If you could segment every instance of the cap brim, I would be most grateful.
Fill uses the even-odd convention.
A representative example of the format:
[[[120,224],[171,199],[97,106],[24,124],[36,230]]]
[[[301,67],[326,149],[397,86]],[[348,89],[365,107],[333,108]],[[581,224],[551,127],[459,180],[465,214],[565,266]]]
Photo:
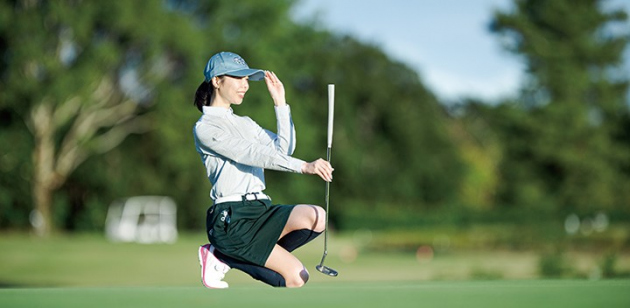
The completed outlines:
[[[242,70],[231,71],[224,74],[226,75],[238,77],[243,77],[248,76],[249,80],[258,81],[264,79],[265,74],[263,70],[255,69],[240,69]]]

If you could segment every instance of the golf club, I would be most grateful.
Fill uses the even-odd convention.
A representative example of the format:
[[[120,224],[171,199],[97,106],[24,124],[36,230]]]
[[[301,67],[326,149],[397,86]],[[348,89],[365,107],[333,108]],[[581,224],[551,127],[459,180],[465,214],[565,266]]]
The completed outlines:
[[[320,264],[316,266],[316,269],[322,273],[330,276],[335,277],[339,274],[337,271],[329,267],[323,265],[327,254],[328,230],[329,195],[330,182],[327,181],[326,184],[325,194],[326,212],[324,246],[324,250],[322,258]],[[335,88],[334,84],[328,84],[328,121],[327,144],[327,161],[330,162],[331,151],[332,145],[333,123],[334,113],[334,92]]]

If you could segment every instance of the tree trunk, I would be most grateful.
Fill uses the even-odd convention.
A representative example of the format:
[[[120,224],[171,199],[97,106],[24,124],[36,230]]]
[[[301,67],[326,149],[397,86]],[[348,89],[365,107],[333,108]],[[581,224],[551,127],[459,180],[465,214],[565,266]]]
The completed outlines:
[[[50,235],[54,229],[51,207],[53,190],[45,181],[43,181],[36,179],[33,182],[33,191],[34,213],[31,217],[31,222],[36,233],[38,235],[42,237],[46,237]]]
[[[56,187],[56,178],[54,169],[55,149],[53,138],[52,117],[50,106],[43,104],[35,108],[33,113],[32,122],[34,130],[35,147],[33,153],[33,179],[32,184],[34,211],[31,217],[31,222],[37,235],[44,237],[49,236],[55,228],[52,217],[52,195]]]
[[[139,117],[135,114],[138,104],[134,101],[120,98],[116,96],[110,79],[105,76],[88,101],[84,103],[77,97],[53,105],[49,100],[45,100],[32,108],[28,125],[34,137],[32,190],[33,196],[34,210],[31,221],[37,234],[41,236],[49,236],[55,229],[54,222],[52,218],[53,193],[62,186],[67,178],[89,155],[106,152],[120,144],[128,134],[135,132],[142,132],[150,129],[150,122],[145,121],[143,117]],[[60,146],[56,147],[55,134],[59,135],[60,127],[64,127],[68,122],[72,123],[70,129],[63,136]],[[89,150],[81,146],[87,139],[93,147]],[[99,133],[100,128],[110,128],[104,133]]]

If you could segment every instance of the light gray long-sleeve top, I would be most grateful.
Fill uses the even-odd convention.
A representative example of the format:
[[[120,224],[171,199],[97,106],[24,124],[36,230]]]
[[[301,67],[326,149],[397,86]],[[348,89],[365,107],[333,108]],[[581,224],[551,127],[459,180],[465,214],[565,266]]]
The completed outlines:
[[[294,127],[290,112],[290,106],[275,107],[277,122],[277,134],[262,128],[252,118],[235,115],[232,109],[204,106],[202,115],[195,125],[193,131],[196,148],[207,170],[207,175],[212,185],[210,196],[213,200],[222,197],[257,192],[262,192],[265,188],[264,169],[268,169],[300,173],[304,161],[290,156],[295,149],[296,140]]]

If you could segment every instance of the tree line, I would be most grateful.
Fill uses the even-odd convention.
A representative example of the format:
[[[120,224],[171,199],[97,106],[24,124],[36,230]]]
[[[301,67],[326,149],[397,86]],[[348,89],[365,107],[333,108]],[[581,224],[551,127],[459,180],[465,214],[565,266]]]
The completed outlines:
[[[542,213],[554,218],[571,213],[607,212],[628,220],[630,193],[630,121],[628,110],[628,74],[623,69],[623,53],[628,44],[627,12],[607,6],[607,0],[569,1],[514,0],[512,10],[494,12],[488,30],[526,64],[527,79],[515,96],[492,103],[464,97],[457,105],[439,100],[411,68],[387,56],[380,48],[350,36],[331,33],[315,20],[295,22],[289,14],[296,1],[215,0],[63,1],[1,0],[0,5],[0,211],[0,229],[27,229],[35,220],[37,233],[102,229],[110,202],[134,195],[168,195],[177,202],[180,228],[200,229],[203,225],[210,187],[192,139],[192,126],[200,115],[192,103],[194,91],[203,79],[202,70],[209,56],[226,49],[241,54],[251,66],[272,70],[283,80],[297,129],[298,146],[294,156],[308,160],[325,157],[327,109],[326,84],[337,84],[333,162],[336,170],[331,192],[331,221],[339,229],[366,227],[413,227],[427,223],[464,222],[471,219],[539,219]],[[324,185],[318,178],[267,171],[268,193],[279,203],[322,203]],[[263,83],[251,82],[247,99],[235,112],[255,118],[264,128],[275,129],[273,106]]]

